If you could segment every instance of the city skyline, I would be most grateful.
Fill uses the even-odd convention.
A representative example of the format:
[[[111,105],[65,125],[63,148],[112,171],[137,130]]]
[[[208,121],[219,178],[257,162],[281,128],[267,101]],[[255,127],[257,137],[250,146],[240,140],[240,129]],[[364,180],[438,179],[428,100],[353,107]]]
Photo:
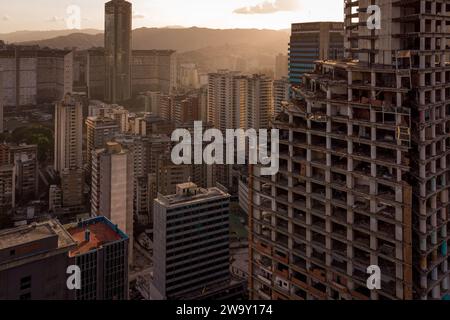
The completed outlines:
[[[450,38],[450,0],[314,0],[244,0],[214,1],[146,0],[113,0],[90,3],[85,0],[40,1],[45,13],[19,1],[10,8],[1,0],[5,8],[0,15],[0,31],[6,23],[35,26],[63,23],[67,28],[61,32],[27,32],[0,35],[0,275],[0,300],[184,300],[178,315],[220,313],[219,308],[189,306],[189,300],[271,301],[221,305],[223,315],[271,315],[277,300],[450,300]],[[198,24],[238,27],[263,22],[266,30],[175,29],[190,19]],[[74,35],[72,28],[85,28],[85,23],[104,24],[105,32],[89,30]],[[132,29],[150,25],[153,17],[174,29]],[[26,25],[13,17],[21,7],[21,14],[32,17]],[[288,24],[291,32],[266,29]],[[314,21],[306,21],[299,15],[314,12]],[[341,11],[344,20],[331,16]],[[41,36],[48,40],[23,40]],[[41,20],[54,12],[54,19]]]
[[[133,29],[144,27],[183,27],[202,27],[216,29],[243,28],[268,29],[289,29],[292,22],[331,21],[343,21],[343,2],[334,0],[319,0],[309,3],[305,0],[231,0],[222,2],[203,0],[190,1],[189,4],[180,0],[157,0],[153,1],[133,0]],[[37,8],[29,6],[24,0],[16,1],[13,5],[6,4],[6,0],[0,0],[0,6],[5,8],[0,16],[0,27],[1,33],[7,33],[21,31],[63,30],[68,28],[66,20],[71,14],[66,12],[71,5],[79,6],[81,13],[80,29],[104,29],[104,16],[98,13],[103,11],[106,1],[66,0],[59,1],[49,0],[43,0],[42,5]]]

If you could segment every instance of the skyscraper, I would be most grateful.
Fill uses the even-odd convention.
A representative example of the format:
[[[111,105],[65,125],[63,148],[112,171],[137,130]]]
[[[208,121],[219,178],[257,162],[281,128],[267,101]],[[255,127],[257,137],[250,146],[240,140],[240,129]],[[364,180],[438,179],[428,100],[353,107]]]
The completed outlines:
[[[229,223],[229,207],[230,195],[218,187],[207,189],[198,188],[194,183],[185,183],[176,186],[176,194],[167,196],[159,195],[154,204],[154,269],[151,293],[151,298],[156,300],[165,299],[187,298],[194,293],[207,293],[209,289],[214,288],[224,283],[228,284],[230,280]]]
[[[281,53],[276,56],[275,61],[275,70],[274,77],[275,75],[275,80],[278,80],[288,76],[288,56],[284,54]]]
[[[257,74],[247,77],[246,82],[247,93],[246,106],[246,123],[243,129],[262,129],[269,128],[271,119],[273,115],[274,107],[273,80],[265,75]]]
[[[98,149],[104,148],[107,142],[111,141],[114,137],[120,130],[118,122],[110,117],[106,117],[102,114],[99,116],[89,117],[86,119],[87,137],[87,149],[86,153],[87,161],[87,167],[90,172],[92,162],[92,152]]]
[[[123,0],[113,0],[105,3],[105,56],[106,70],[105,74],[106,78],[106,92],[105,97],[107,101],[115,103],[127,100],[131,98],[131,59],[132,41],[131,37],[132,27],[132,7],[131,3]]]
[[[83,195],[84,177],[82,167],[82,123],[83,119],[82,108],[82,104],[76,96],[66,94],[63,100],[59,102],[55,105],[55,142],[54,167],[61,177],[62,201],[63,207],[80,207],[83,203]]]
[[[215,128],[220,130],[224,133],[228,129],[253,129],[268,128],[271,119],[273,115],[274,106],[273,93],[273,79],[261,74],[247,75],[242,75],[238,72],[234,72],[226,70],[219,70],[218,72],[209,74],[208,95],[208,122]],[[218,182],[225,186],[232,192],[237,190],[237,184],[232,182],[233,178],[232,165],[215,165],[215,174]]]
[[[171,50],[133,50],[131,67],[132,73],[132,96],[136,96],[140,93],[143,93],[149,91],[157,91],[166,94],[170,94],[177,88],[177,67],[175,51]]]
[[[291,84],[299,84],[304,73],[313,71],[314,67],[314,61],[320,59],[335,59],[343,57],[343,44],[344,40],[343,35],[344,27],[342,22],[314,22],[310,23],[296,23],[292,24],[291,35],[289,46],[289,80]]]
[[[82,125],[83,121],[82,106],[81,102],[74,96],[67,94],[62,101],[55,104],[55,146],[54,165],[55,171],[60,173],[65,169],[74,169],[82,167]]]
[[[66,93],[72,93],[73,77],[73,55],[71,51],[45,48],[41,48],[34,46],[8,45],[0,49],[0,68],[3,74],[3,81],[0,82],[3,91],[2,102],[3,106],[8,107],[14,106],[17,107],[42,103],[52,103],[63,98]]]
[[[282,108],[283,103],[288,102],[290,97],[290,86],[289,82],[287,78],[283,78],[278,80],[274,80],[273,85],[274,106],[274,110],[273,115],[277,115],[281,111],[283,107]]]
[[[286,112],[279,115],[273,125],[280,130],[280,172],[274,177],[261,177],[256,166],[250,174],[250,218],[251,241],[250,291],[253,298],[318,299],[448,299],[450,274],[448,263],[449,188],[448,183],[448,132],[446,125],[449,113],[447,89],[449,63],[445,38],[450,35],[445,20],[450,16],[449,7],[443,3],[432,2],[374,1],[345,1],[345,38],[346,60],[319,60],[312,74],[305,75],[301,84],[294,87],[295,97]],[[384,15],[379,30],[367,28],[368,14],[366,9],[369,4],[379,4]],[[371,290],[366,285],[368,266],[379,266],[381,273],[381,290]]]
[[[218,129],[224,131],[227,129],[239,128],[241,124],[245,124],[246,110],[246,92],[247,94],[245,77],[243,77],[237,72],[225,70],[219,70],[218,72],[209,74],[208,95],[208,106],[207,110],[208,114],[208,122]]]

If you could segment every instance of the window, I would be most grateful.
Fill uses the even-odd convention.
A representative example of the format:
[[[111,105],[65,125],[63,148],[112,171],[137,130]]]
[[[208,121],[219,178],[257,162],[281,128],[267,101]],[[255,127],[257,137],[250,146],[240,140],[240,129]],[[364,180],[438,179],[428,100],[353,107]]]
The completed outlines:
[[[31,276],[29,276],[22,278],[20,281],[20,288],[21,290],[25,290],[31,288]]]

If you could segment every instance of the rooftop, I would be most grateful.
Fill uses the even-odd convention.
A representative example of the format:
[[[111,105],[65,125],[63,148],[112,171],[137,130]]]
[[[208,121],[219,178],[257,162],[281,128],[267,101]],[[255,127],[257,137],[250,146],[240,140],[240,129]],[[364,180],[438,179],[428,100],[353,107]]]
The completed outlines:
[[[67,228],[68,233],[72,236],[78,246],[70,252],[70,256],[77,256],[102,247],[104,245],[128,238],[124,233],[104,217],[99,217],[87,220],[74,225],[68,225]]]
[[[0,250],[16,247],[28,243],[37,241],[56,236],[58,236],[58,249],[75,245],[75,243],[71,237],[58,221],[54,220],[48,220],[48,221],[37,223],[33,223],[28,225],[0,231]]]
[[[229,197],[229,195],[225,187],[224,187],[219,184],[215,187],[206,189],[198,187],[195,183],[191,182],[185,182],[187,183],[178,184],[176,187],[176,194],[166,196],[159,194],[157,199],[154,200],[164,206],[170,206],[185,205],[189,203],[202,202],[200,201],[209,200],[215,198],[224,198]]]

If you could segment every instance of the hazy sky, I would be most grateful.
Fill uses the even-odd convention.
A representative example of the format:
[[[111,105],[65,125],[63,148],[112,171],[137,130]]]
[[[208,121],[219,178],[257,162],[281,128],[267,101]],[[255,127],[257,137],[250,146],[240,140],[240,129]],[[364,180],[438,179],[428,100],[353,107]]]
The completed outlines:
[[[134,13],[133,28],[148,27],[180,26],[189,27],[194,26],[216,28],[255,28],[280,29],[289,28],[291,23],[324,20],[343,21],[343,0],[132,0]],[[67,8],[71,5],[78,5],[81,10],[81,28],[90,28],[103,29],[103,16],[104,0],[0,0],[0,33],[22,30],[58,30],[66,28]]]

